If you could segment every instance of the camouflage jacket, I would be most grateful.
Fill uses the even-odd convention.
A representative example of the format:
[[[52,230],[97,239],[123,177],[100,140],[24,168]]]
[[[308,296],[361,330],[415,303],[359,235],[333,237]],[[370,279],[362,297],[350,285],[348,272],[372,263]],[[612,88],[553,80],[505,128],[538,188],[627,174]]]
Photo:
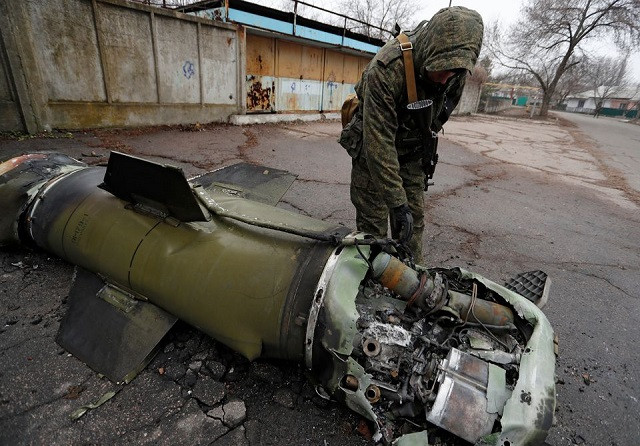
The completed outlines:
[[[413,152],[422,150],[420,131],[417,121],[407,110],[407,93],[404,63],[398,40],[394,38],[382,47],[365,69],[355,89],[361,104],[351,123],[346,126],[341,137],[341,142],[351,134],[353,146],[350,155],[366,157],[370,172],[389,209],[407,202],[399,171],[400,160]],[[427,126],[437,133],[452,110],[442,113],[448,98],[451,109],[457,105],[463,89],[467,73],[474,67],[481,47],[483,31],[482,19],[478,13],[463,7],[453,7],[440,10],[426,25],[422,25],[407,34],[413,45],[413,53],[418,99],[433,99],[432,110],[426,114],[428,121]],[[460,70],[446,85],[435,84],[427,79],[427,71]],[[353,140],[361,143],[354,152]]]

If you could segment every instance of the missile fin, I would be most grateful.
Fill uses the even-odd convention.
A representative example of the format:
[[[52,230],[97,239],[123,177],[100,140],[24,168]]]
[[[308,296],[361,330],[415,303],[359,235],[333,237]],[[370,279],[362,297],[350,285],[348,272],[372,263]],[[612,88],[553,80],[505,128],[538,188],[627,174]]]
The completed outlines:
[[[281,199],[298,176],[286,171],[263,166],[244,163],[238,163],[208,173],[190,180],[192,184],[202,186],[206,191],[217,190],[224,190],[228,192],[235,192],[241,197],[275,206]]]
[[[178,319],[155,305],[137,299],[114,285],[105,283],[98,275],[77,267],[68,300],[69,308],[56,337],[57,343],[97,372],[106,376],[114,382],[129,382],[146,366],[156,353],[159,342]]]
[[[98,186],[119,198],[128,202],[155,209],[158,213],[173,217],[183,222],[200,221],[207,221],[207,214],[199,204],[182,170],[174,166],[158,164],[144,159],[117,152],[111,152],[103,184]]]

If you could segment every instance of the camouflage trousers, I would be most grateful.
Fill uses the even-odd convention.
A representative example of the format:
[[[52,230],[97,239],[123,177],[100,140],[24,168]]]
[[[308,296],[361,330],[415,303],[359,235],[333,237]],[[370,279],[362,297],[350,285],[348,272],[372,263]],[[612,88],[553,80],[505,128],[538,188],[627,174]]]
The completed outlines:
[[[371,177],[366,160],[362,155],[352,160],[351,184],[350,191],[351,200],[356,210],[356,225],[358,230],[369,233],[377,237],[387,238],[389,210],[384,201],[378,186]],[[414,228],[413,235],[408,245],[412,252],[416,263],[422,263],[422,241],[424,226],[424,176],[421,165],[421,159],[401,164],[399,173],[403,181],[403,186],[413,218]]]

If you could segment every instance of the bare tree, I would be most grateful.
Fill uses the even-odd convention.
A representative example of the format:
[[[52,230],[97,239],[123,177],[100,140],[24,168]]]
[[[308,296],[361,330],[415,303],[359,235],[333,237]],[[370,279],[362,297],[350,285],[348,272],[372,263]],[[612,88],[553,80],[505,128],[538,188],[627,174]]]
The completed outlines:
[[[294,0],[281,0],[278,2],[260,2],[267,6],[276,7],[283,11],[294,12],[298,15],[308,19],[325,22],[326,23],[332,23],[336,21],[335,16],[326,13],[314,7],[314,6],[318,6],[324,9],[324,5],[320,2],[316,0],[305,0],[302,4]],[[270,3],[275,3],[272,5],[268,4]]]
[[[478,61],[478,65],[484,68],[486,72],[489,79],[491,79],[492,70],[493,70],[495,63],[492,58],[485,54],[482,54]]]
[[[556,86],[554,96],[554,100],[558,107],[559,106],[566,101],[567,97],[588,90],[590,87],[588,72],[589,64],[586,58],[579,63],[570,66],[559,80]]]
[[[371,37],[386,40],[390,38],[392,32],[397,24],[403,29],[411,29],[416,22],[416,15],[420,7],[418,0],[343,0],[340,5],[340,9],[342,13],[360,21],[374,26],[366,26],[354,21],[351,30]]]
[[[491,30],[488,45],[491,51],[504,67],[514,70],[527,72],[534,76],[543,91],[543,98],[540,115],[545,116],[560,80],[568,69],[580,62],[583,56],[582,46],[589,39],[599,37],[612,37],[616,43],[623,47],[640,38],[640,1],[636,0],[529,0],[521,10],[521,18],[501,37],[495,29]]]
[[[631,83],[626,75],[628,54],[616,59],[604,56],[592,58],[587,58],[587,63],[586,78],[590,88],[593,92],[593,96],[596,106],[596,115],[598,115],[606,100],[621,94],[628,94],[627,90],[631,87]]]

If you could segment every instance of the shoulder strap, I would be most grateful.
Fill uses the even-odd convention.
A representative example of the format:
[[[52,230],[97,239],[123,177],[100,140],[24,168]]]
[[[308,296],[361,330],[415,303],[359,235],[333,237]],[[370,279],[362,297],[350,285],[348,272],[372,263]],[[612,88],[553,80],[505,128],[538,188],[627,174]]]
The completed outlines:
[[[404,61],[408,101],[409,103],[417,101],[417,91],[416,87],[414,66],[412,52],[413,47],[408,37],[405,33],[401,33],[396,37],[400,43],[400,48],[402,52]]]

